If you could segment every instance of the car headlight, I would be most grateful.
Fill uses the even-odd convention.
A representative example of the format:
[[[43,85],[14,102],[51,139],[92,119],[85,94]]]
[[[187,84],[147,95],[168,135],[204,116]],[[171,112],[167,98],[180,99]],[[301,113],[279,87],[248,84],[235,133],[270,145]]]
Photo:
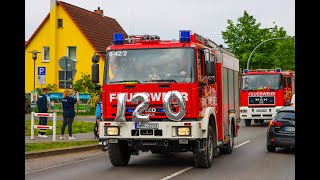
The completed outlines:
[[[106,131],[108,136],[118,136],[119,134],[119,127],[106,127]]]
[[[240,110],[240,112],[245,113],[247,113],[247,110]]]
[[[187,136],[191,135],[191,131],[190,127],[178,127],[177,130],[177,134],[180,136]]]

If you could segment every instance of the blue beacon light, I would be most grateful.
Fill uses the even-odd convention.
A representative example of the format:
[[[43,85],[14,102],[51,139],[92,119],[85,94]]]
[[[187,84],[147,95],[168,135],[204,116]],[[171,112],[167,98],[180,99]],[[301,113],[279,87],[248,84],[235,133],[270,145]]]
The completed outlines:
[[[120,44],[124,44],[124,37],[122,33],[115,33],[113,36],[113,43],[116,45]]]
[[[179,33],[179,38],[180,42],[190,42],[190,37],[191,31],[189,30],[180,30]]]
[[[280,72],[281,70],[281,68],[276,68],[276,70],[275,68],[276,72]]]

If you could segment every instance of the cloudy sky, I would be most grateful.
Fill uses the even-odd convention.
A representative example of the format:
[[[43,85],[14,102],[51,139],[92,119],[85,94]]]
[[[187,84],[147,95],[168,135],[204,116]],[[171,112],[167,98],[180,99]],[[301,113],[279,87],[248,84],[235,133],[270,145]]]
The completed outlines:
[[[273,21],[277,25],[284,28],[289,35],[295,35],[295,0],[65,0],[63,1],[91,11],[95,10],[98,6],[104,11],[104,15],[116,19],[123,28],[129,34],[133,34],[137,35],[146,34],[159,35],[164,40],[179,38],[179,30],[187,29],[209,38],[219,44],[225,45],[222,37],[221,32],[225,30],[227,26],[227,20],[237,21],[237,19],[243,15],[244,10],[255,17],[257,21],[261,23],[262,28],[272,27]],[[45,17],[49,13],[50,7],[50,0],[25,0],[25,40],[28,40],[32,34],[40,24]]]

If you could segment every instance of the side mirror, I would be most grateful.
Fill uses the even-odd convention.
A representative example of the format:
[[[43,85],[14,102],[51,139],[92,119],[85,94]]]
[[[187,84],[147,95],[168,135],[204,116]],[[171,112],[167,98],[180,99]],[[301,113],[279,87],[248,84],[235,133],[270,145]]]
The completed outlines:
[[[100,56],[99,55],[95,53],[92,58],[92,63],[98,63],[100,60]]]
[[[208,76],[208,83],[211,84],[215,83],[215,77],[213,76]]]
[[[215,76],[216,74],[215,61],[205,61],[206,75],[209,76]]]
[[[92,64],[92,82],[95,83],[99,83],[99,64]]]

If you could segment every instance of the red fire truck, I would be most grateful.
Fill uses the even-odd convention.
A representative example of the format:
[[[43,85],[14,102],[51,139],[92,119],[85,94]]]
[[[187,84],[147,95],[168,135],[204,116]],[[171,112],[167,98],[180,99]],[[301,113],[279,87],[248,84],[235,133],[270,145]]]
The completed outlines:
[[[102,86],[99,83],[99,54],[95,54],[92,59],[92,79],[98,88],[102,88],[103,120],[100,124],[99,131],[101,139],[108,140],[108,152],[111,163],[115,166],[123,166],[128,164],[131,155],[137,155],[141,152],[151,151],[152,153],[175,152],[193,152],[195,167],[211,167],[212,159],[220,153],[231,154],[234,146],[234,138],[238,136],[240,108],[239,95],[239,60],[232,54],[212,41],[188,30],[181,30],[179,41],[162,41],[158,35],[129,36],[128,39],[124,39],[123,34],[115,33],[113,45],[109,46],[105,52],[106,58]]]
[[[245,121],[245,126],[250,126],[252,120],[256,123],[262,123],[266,120],[271,120],[279,110],[284,106],[289,106],[290,104],[291,98],[295,91],[295,72],[291,70],[282,71],[279,67],[275,69],[263,69],[251,70],[245,69],[242,75],[241,81],[240,98],[240,119]]]

